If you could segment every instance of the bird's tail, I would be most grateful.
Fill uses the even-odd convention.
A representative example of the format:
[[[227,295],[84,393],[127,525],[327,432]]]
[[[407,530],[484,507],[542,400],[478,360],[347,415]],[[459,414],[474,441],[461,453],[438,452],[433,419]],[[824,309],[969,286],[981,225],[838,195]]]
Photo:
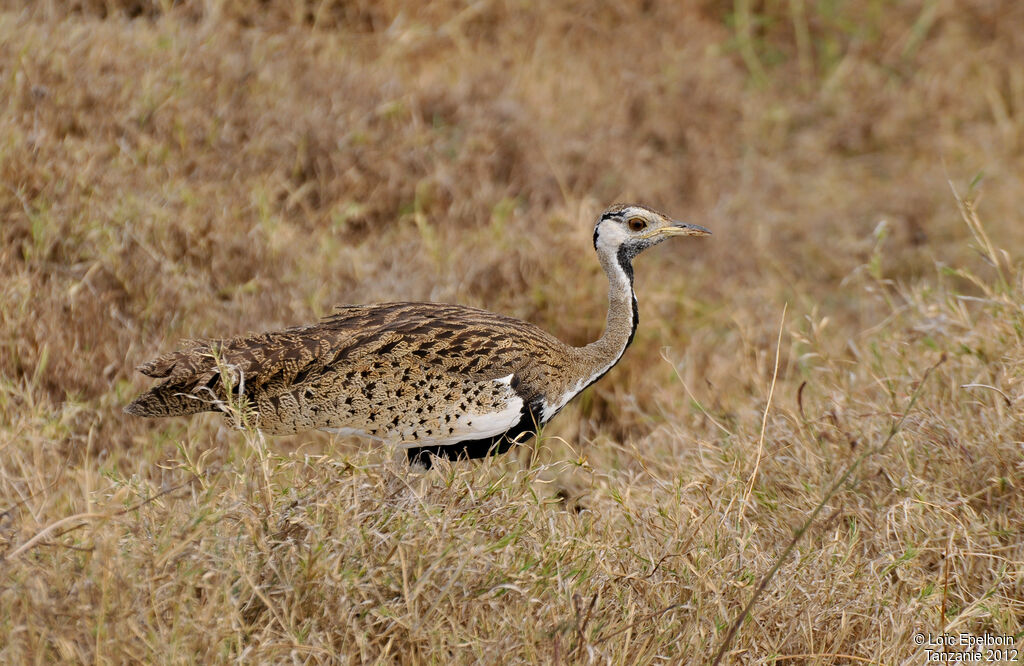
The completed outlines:
[[[205,344],[189,349],[168,353],[140,365],[138,369],[141,373],[164,381],[141,395],[124,408],[125,413],[146,417],[163,417],[193,414],[208,411],[218,411],[216,404],[220,396],[214,392],[219,388],[220,371],[209,344]]]
[[[193,414],[208,411],[218,411],[212,400],[205,400],[198,396],[188,392],[181,387],[162,384],[151,389],[134,400],[123,409],[125,413],[137,416],[148,417],[163,417]]]

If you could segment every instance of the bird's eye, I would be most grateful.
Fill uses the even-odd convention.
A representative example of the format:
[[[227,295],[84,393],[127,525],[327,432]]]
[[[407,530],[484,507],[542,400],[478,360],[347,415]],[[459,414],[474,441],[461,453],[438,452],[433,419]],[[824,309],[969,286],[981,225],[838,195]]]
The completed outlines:
[[[627,226],[630,231],[634,232],[638,232],[642,230],[647,227],[647,222],[641,218],[634,217],[627,220]]]

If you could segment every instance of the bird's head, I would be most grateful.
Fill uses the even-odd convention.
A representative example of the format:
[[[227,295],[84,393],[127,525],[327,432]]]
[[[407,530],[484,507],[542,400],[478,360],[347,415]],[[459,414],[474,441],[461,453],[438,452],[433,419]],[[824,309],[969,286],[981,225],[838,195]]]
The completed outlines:
[[[642,251],[674,236],[704,236],[712,233],[707,229],[697,225],[679,222],[647,207],[636,204],[616,204],[605,210],[596,223],[594,231],[594,246],[600,255],[617,258],[619,262],[629,262]]]

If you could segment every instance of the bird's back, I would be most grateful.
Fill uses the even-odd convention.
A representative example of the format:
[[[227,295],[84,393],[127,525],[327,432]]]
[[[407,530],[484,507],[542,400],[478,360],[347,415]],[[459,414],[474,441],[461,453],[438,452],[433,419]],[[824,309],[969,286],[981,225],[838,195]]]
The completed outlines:
[[[241,387],[258,412],[258,425],[269,433],[283,434],[318,428],[405,443],[450,443],[502,433],[520,421],[565,372],[570,348],[532,324],[483,310],[455,305],[428,303],[390,303],[344,307],[315,325],[220,340],[196,341],[183,350],[166,354],[140,366],[141,373],[164,381],[129,405],[127,412],[144,416],[170,416],[218,409],[217,404],[227,398],[227,386]]]

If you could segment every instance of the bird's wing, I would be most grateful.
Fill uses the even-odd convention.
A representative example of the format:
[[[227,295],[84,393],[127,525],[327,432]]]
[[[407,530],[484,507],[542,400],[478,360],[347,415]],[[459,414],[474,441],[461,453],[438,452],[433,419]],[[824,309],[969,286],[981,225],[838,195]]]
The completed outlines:
[[[166,416],[195,413],[212,409],[213,402],[226,399],[229,385],[234,393],[266,390],[274,386],[285,386],[302,380],[303,376],[315,372],[329,360],[332,341],[316,334],[308,327],[249,335],[223,340],[191,340],[183,349],[164,354],[139,366],[138,370],[146,376],[164,380],[127,406],[126,412],[143,416]]]
[[[226,398],[225,372],[235,392],[242,386],[247,394],[261,393],[268,396],[283,394],[333,372],[345,372],[357,367],[368,373],[383,361],[394,367],[426,367],[474,382],[488,382],[519,373],[529,399],[543,379],[537,372],[523,370],[537,366],[536,359],[557,358],[552,351],[560,342],[531,324],[478,309],[454,305],[427,303],[393,303],[342,307],[316,325],[220,340],[193,341],[185,349],[165,354],[138,367],[141,373],[164,381],[126,407],[127,412],[150,417],[194,413],[211,409],[209,400]]]

